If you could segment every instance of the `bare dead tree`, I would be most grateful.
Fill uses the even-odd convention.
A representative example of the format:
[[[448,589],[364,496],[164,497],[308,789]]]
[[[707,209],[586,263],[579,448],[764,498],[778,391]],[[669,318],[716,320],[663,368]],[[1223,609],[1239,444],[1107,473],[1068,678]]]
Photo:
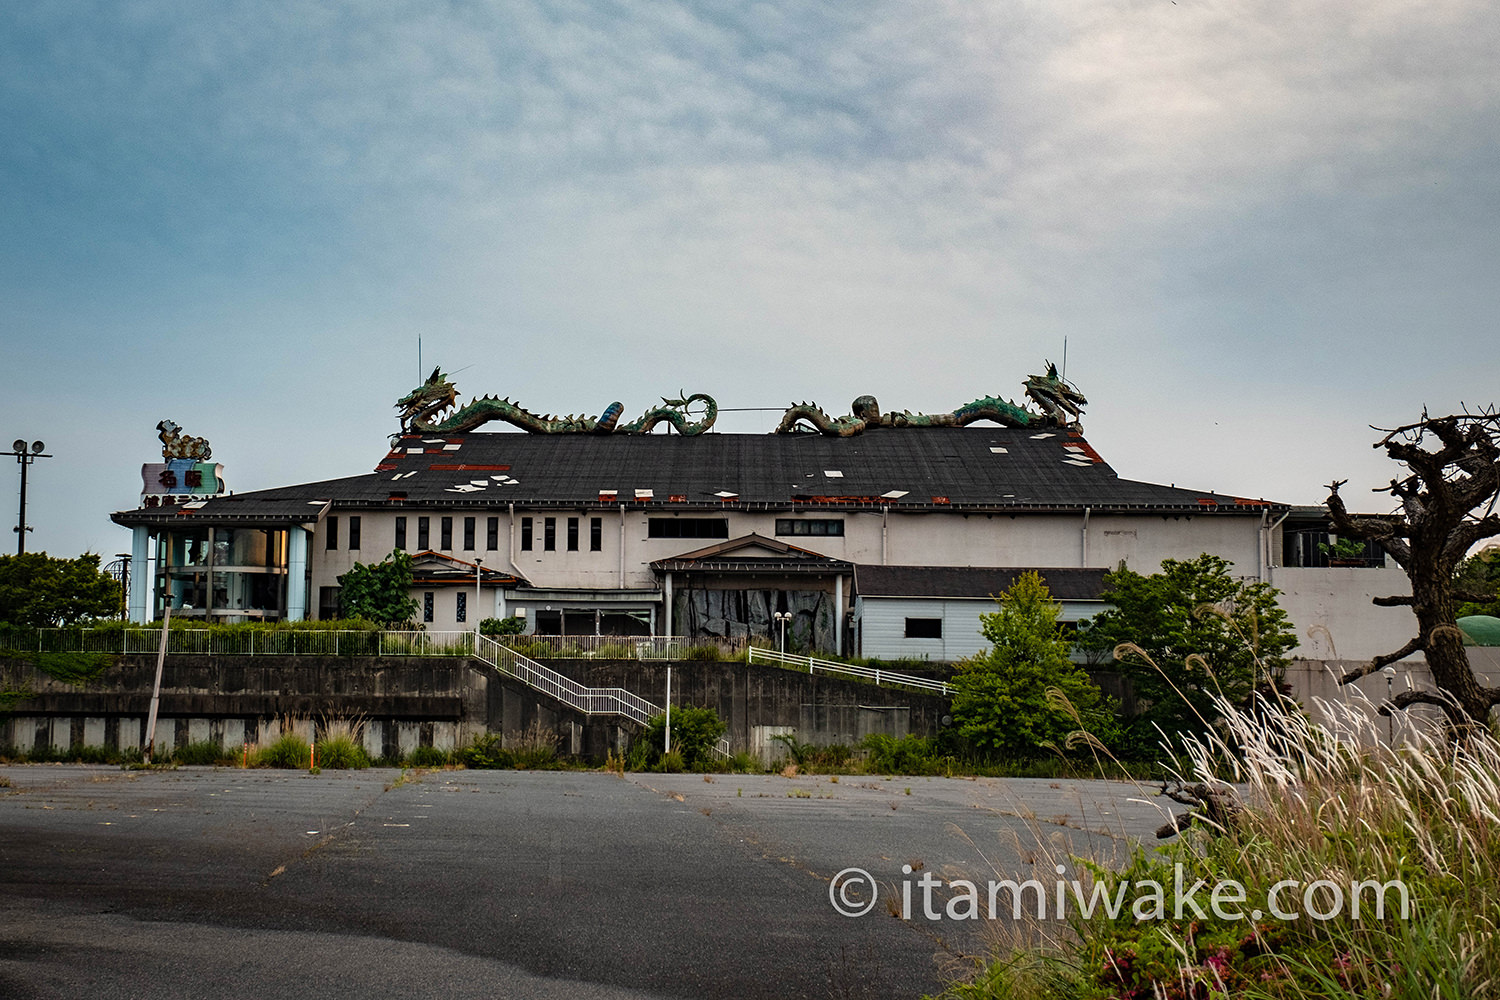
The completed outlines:
[[[1408,573],[1412,595],[1374,598],[1375,605],[1387,607],[1410,606],[1417,619],[1418,634],[1397,650],[1381,655],[1344,675],[1340,682],[1349,684],[1413,653],[1423,652],[1438,691],[1406,691],[1394,697],[1392,708],[1401,709],[1420,703],[1440,706],[1457,733],[1486,722],[1493,706],[1500,702],[1500,688],[1484,687],[1474,675],[1454,617],[1458,602],[1488,600],[1489,596],[1456,592],[1452,584],[1456,567],[1478,541],[1500,534],[1500,518],[1494,511],[1500,488],[1500,413],[1491,410],[1432,418],[1424,411],[1420,421],[1393,429],[1374,428],[1385,435],[1373,445],[1404,466],[1408,474],[1378,492],[1389,492],[1399,501],[1399,511],[1391,517],[1351,517],[1338,491],[1345,481],[1331,483],[1327,505],[1339,536],[1373,540]]]

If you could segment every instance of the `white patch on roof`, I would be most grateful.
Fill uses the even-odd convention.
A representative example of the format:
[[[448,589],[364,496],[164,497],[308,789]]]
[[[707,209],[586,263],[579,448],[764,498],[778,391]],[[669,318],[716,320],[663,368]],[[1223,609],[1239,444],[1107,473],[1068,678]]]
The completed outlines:
[[[1031,435],[1031,439],[1038,440],[1050,438],[1056,436],[1052,433],[1048,432],[1049,433],[1042,433]]]
[[[832,478],[843,478],[844,474],[838,470],[824,470],[825,477]]]
[[[390,478],[393,481],[399,480],[403,478],[405,474],[398,473]]]
[[[461,444],[452,443],[444,444],[443,451],[456,451],[461,448]]]
[[[880,495],[883,497],[889,499],[898,499],[907,495],[908,495],[909,491],[901,490],[892,490]]]
[[[486,488],[489,484],[488,480],[481,479],[477,480],[468,481],[470,485],[480,488]]]
[[[639,499],[652,498],[654,497],[654,489],[635,489],[634,492],[635,497]]]
[[[739,497],[738,493],[722,490],[713,494],[713,495],[724,499]]]
[[[447,489],[448,492],[470,493],[479,491],[480,488],[467,484],[459,484]]]
[[[421,439],[423,443],[430,444],[441,444],[445,443],[446,439],[437,438],[435,439]]]
[[[614,488],[601,488],[597,491],[601,494],[618,494],[619,490]]]
[[[406,449],[406,454],[411,455],[419,455],[425,453],[425,449],[421,448],[414,448],[410,447]]]
[[[316,500],[307,501],[308,505],[320,506],[326,504],[330,502],[330,500],[324,499]]]
[[[1082,461],[1070,458],[1064,461],[1064,464],[1087,468],[1092,466],[1092,462],[1084,460]]]
[[[402,478],[409,478],[417,475],[419,470],[414,470],[407,473],[403,474]]]
[[[182,505],[182,509],[197,509],[206,506],[207,501],[194,501]]]
[[[998,454],[1008,454],[1008,449],[1000,446],[991,446],[989,449],[991,453]]]
[[[518,481],[507,475],[492,475],[491,479],[497,483],[503,485],[518,485]]]
[[[1075,444],[1064,444],[1063,446],[1066,451],[1082,454],[1085,453],[1085,449]]]

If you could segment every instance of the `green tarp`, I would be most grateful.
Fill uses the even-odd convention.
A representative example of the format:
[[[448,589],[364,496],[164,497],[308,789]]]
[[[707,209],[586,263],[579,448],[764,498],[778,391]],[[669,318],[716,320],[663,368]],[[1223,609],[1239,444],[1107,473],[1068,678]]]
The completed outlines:
[[[1457,625],[1467,638],[1469,644],[1480,646],[1500,646],[1500,617],[1477,615],[1457,618]]]

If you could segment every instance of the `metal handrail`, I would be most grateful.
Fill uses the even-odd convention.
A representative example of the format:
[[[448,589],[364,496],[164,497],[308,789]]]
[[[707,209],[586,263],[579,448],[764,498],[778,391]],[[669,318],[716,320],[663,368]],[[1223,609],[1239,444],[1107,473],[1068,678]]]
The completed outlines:
[[[865,667],[803,655],[784,654],[777,651],[751,647],[748,652],[748,663],[763,662],[779,667],[812,673],[819,672],[845,675],[872,681],[877,685],[890,684],[930,691],[946,695],[952,694],[952,687],[948,683],[883,669]]]
[[[474,646],[474,655],[501,673],[512,677],[572,708],[587,715],[620,715],[645,726],[653,716],[662,714],[663,709],[623,688],[591,688],[551,669],[486,636],[479,635]]]

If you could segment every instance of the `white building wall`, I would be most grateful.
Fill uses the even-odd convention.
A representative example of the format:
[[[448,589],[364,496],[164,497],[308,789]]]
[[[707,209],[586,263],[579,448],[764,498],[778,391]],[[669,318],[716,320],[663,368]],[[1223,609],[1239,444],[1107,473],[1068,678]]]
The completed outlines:
[[[1379,608],[1371,603],[1374,596],[1410,595],[1410,583],[1403,569],[1391,566],[1380,568],[1298,568],[1276,567],[1271,570],[1270,583],[1283,592],[1278,600],[1297,630],[1299,645],[1293,656],[1314,660],[1366,660],[1399,648],[1417,633],[1416,617],[1408,607]]]

